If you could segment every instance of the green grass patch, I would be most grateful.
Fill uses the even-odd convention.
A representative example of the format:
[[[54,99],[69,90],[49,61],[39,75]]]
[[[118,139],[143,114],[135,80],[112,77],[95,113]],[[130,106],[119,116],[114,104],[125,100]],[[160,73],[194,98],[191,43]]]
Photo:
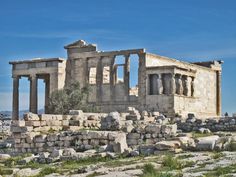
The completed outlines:
[[[218,159],[225,156],[224,155],[222,152],[215,152],[214,154],[213,152],[212,158],[214,159]]]
[[[17,162],[23,159],[32,155],[33,154],[28,153],[24,153],[26,154],[23,154],[19,156],[12,157],[3,161],[3,164],[8,167],[12,167],[18,164],[17,163]]]
[[[78,160],[73,160],[65,161],[61,163],[61,168],[68,169],[77,169],[81,167],[89,165],[94,164],[101,162],[107,162],[113,159],[109,158],[110,157],[88,157],[90,158],[86,158]]]
[[[146,164],[145,166],[144,164],[143,171],[143,175],[142,173],[141,177],[174,177],[173,175],[166,172],[163,172],[159,171],[156,169],[155,168],[152,164]]]
[[[204,174],[205,176],[206,177],[214,177],[218,176],[225,175],[232,173],[236,173],[236,164],[232,164],[232,165],[224,167],[217,167],[213,169],[214,170],[208,172]]]
[[[29,168],[36,169],[41,168],[45,168],[49,165],[47,164],[43,164],[33,161],[31,161],[25,165],[21,166],[24,168]]]
[[[193,132],[192,135],[193,138],[198,138],[210,136],[215,135],[212,133],[203,133]]]
[[[191,167],[195,165],[195,162],[191,161],[186,161],[178,159],[180,158],[174,157],[173,156],[169,154],[165,156],[164,157],[162,163],[163,167],[167,168],[169,170],[180,170],[187,167]]]
[[[13,172],[13,170],[9,168],[0,167],[0,175],[4,176],[7,175],[11,175]]]
[[[179,154],[178,159],[185,159],[194,157],[194,155],[190,154],[186,154],[182,155],[180,155]]]
[[[33,177],[43,177],[50,174],[55,173],[57,173],[57,169],[55,168],[50,167],[46,167],[42,169],[39,174],[32,176]]]
[[[104,175],[104,173],[95,172],[91,174],[86,176],[87,177],[95,177],[100,175]]]
[[[105,167],[110,167],[110,168],[114,167],[112,168],[119,166],[123,166],[137,163],[137,161],[142,160],[144,160],[144,157],[140,156],[138,157],[127,158],[125,159],[121,158],[112,160],[109,161],[104,164]]]
[[[232,142],[232,140],[229,144],[228,149],[230,151],[236,151],[236,142]]]
[[[166,157],[165,155],[162,162],[163,166],[171,170],[179,170],[183,168],[183,163],[180,163],[182,162],[178,159],[170,155],[166,155]]]

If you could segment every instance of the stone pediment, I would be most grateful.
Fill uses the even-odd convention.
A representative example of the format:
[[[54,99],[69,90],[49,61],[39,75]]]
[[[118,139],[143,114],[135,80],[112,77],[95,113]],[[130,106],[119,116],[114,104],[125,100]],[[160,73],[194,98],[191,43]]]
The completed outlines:
[[[94,44],[87,44],[86,41],[82,40],[79,40],[74,42],[70,44],[69,44],[64,47],[65,49],[74,48],[85,48],[96,47],[96,45]]]

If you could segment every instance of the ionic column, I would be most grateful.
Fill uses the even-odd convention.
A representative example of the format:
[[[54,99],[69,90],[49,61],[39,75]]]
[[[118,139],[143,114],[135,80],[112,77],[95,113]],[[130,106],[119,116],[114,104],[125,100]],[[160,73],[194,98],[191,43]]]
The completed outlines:
[[[37,114],[37,101],[38,103],[37,94],[37,79],[36,75],[31,75],[30,78],[30,110],[29,108],[30,112]]]
[[[113,103],[115,99],[114,100],[115,96],[115,88],[114,90],[115,80],[116,80],[115,77],[115,69],[114,65],[115,61],[115,56],[112,56],[112,57],[110,65],[110,102]]]
[[[220,116],[221,116],[221,91],[222,93],[221,88],[221,71],[217,71],[216,74],[217,72],[217,96],[216,94],[217,98],[217,115]]]
[[[102,90],[103,74],[102,61],[102,57],[101,57],[98,62],[97,65],[96,81],[97,92],[96,97],[97,97],[96,101],[99,103],[102,102]]]
[[[125,60],[124,75],[124,81],[126,92],[127,101],[129,101],[129,96],[130,82],[130,60],[129,55],[127,55],[125,56]]]
[[[12,120],[19,120],[19,76],[13,76],[13,99],[12,97],[13,101],[12,114]]]
[[[45,113],[48,113],[49,100],[50,92],[50,88],[49,77],[47,77],[44,79],[45,87],[45,106],[44,110],[45,108]]]

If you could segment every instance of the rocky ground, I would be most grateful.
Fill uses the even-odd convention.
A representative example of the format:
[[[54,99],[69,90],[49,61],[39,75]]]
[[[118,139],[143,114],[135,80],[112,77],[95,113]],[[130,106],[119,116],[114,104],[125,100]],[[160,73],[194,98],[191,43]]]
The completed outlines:
[[[124,115],[117,112],[113,112],[106,115],[84,114],[81,110],[75,111],[69,115],[38,115],[30,113],[25,115],[24,120],[18,121],[14,121],[11,127],[11,135],[0,140],[0,175],[4,176],[21,177],[29,176],[34,177],[74,176],[89,177],[99,176],[102,177],[130,177],[134,176],[139,177],[199,177],[236,176],[236,117],[231,118],[227,117],[217,120],[208,120],[204,121],[191,117],[184,121],[175,121],[156,112],[141,114],[136,110],[132,108],[128,113]]]
[[[193,177],[202,176],[206,177],[229,176],[236,176],[236,152],[222,151],[224,152],[186,152],[175,154],[165,152],[155,155],[146,157],[142,156],[124,158],[121,156],[110,155],[84,158],[79,160],[58,160],[51,163],[38,163],[29,159],[33,159],[31,154],[25,154],[21,156],[11,157],[1,157],[0,170],[0,174],[3,176],[14,176],[20,177],[29,176],[40,177],[44,176],[51,177],[57,176],[86,177],[92,177],[96,176],[103,177],[108,177],[112,176],[121,177],[131,177],[135,176],[146,177]]]

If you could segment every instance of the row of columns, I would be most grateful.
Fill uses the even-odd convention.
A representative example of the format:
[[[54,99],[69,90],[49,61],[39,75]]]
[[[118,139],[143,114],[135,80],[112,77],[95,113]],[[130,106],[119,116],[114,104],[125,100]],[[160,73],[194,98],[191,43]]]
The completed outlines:
[[[194,77],[186,76],[188,75],[174,74],[151,74],[149,80],[150,95],[154,95],[167,94],[167,95],[174,94],[189,96],[190,98],[190,96],[194,97]]]
[[[102,93],[103,75],[103,68],[104,66],[102,62],[102,57],[101,57],[98,62],[97,65],[96,82],[97,88],[97,95],[96,93],[97,102],[102,102],[102,97],[101,91]],[[115,99],[116,94],[115,93],[115,88],[114,88],[117,81],[117,75],[116,70],[117,72],[117,68],[115,65],[115,55],[112,59],[112,60],[109,67],[110,67],[110,94],[110,100],[112,103]],[[125,63],[123,64],[124,70],[124,81],[125,89],[126,101],[129,101],[130,78],[130,60],[129,55],[125,55]],[[87,80],[89,80],[88,78]]]
[[[30,77],[29,75],[30,87],[30,92],[29,107],[29,111],[33,113],[37,113],[38,111],[38,79],[37,75],[31,75]],[[12,119],[14,120],[18,120],[19,118],[19,79],[22,77],[20,76],[13,76],[13,106]],[[49,83],[49,78],[47,77],[46,76],[44,80],[45,84],[45,112],[47,112],[48,102],[50,92],[49,91],[50,84]]]

